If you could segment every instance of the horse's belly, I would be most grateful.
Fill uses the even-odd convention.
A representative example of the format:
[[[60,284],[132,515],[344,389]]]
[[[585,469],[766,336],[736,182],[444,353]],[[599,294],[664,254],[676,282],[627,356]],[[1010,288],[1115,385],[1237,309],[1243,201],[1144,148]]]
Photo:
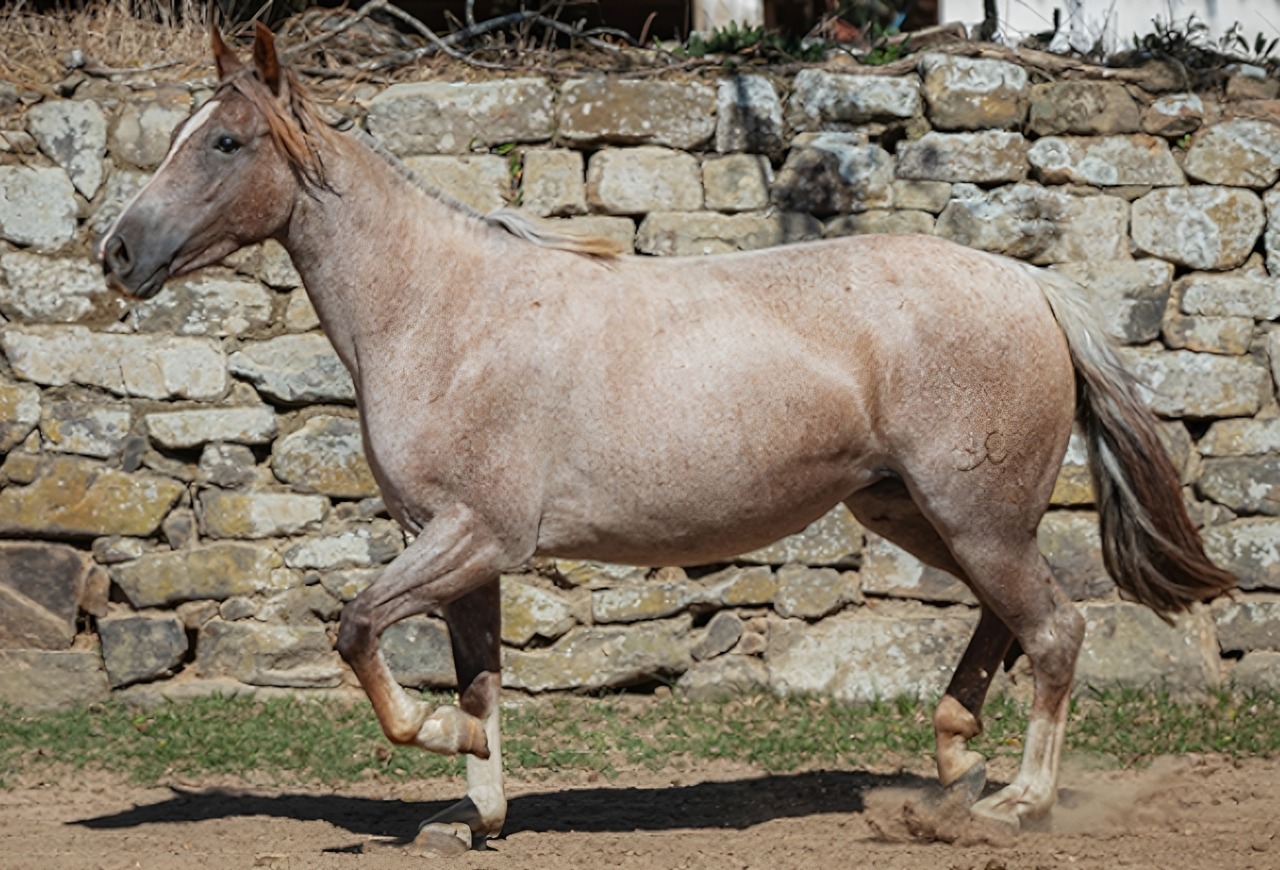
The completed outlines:
[[[766,469],[743,470],[710,463],[700,468],[686,467],[683,474],[653,473],[646,482],[620,488],[608,485],[547,501],[539,533],[539,553],[546,555],[652,566],[705,564],[743,554],[800,531],[858,489],[874,481],[880,472],[856,460],[832,459],[794,464],[769,475]]]

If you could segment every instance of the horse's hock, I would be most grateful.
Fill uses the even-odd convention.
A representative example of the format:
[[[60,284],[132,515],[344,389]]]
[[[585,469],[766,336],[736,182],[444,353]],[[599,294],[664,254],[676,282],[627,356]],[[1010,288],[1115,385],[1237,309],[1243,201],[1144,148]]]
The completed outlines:
[[[1212,93],[1189,93],[1160,78],[1046,80],[1006,61],[929,55],[911,75],[888,77],[818,69],[703,79],[520,78],[393,85],[349,110],[412,168],[481,211],[508,204],[653,255],[710,254],[835,235],[885,231],[930,233],[1059,268],[1091,289],[1126,357],[1147,384],[1211,556],[1239,575],[1244,592],[1165,625],[1147,610],[1121,602],[1102,565],[1083,446],[1073,441],[1039,539],[1058,577],[1088,620],[1078,687],[1163,684],[1179,691],[1280,682],[1280,409],[1278,405],[1280,286],[1280,83],[1237,75]],[[314,691],[355,685],[331,643],[339,610],[406,546],[404,535],[384,514],[361,450],[352,383],[327,342],[285,253],[268,243],[142,303],[106,293],[89,247],[162,160],[171,131],[208,88],[133,88],[91,77],[68,100],[14,92],[15,111],[0,121],[0,409],[0,660],[0,701],[38,707],[127,693],[275,687]],[[977,618],[966,588],[861,529],[843,507],[796,536],[724,564],[684,570],[544,560],[502,580],[505,685],[534,692],[673,681],[694,695],[731,691],[820,692],[847,699],[941,691]],[[391,627],[384,637],[384,654],[407,686],[448,686],[453,678],[444,623],[421,616]]]

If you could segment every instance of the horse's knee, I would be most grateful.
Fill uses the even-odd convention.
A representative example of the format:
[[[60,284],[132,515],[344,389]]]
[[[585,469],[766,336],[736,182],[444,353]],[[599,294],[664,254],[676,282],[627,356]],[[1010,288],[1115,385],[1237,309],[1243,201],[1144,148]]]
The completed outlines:
[[[368,610],[361,606],[358,598],[345,606],[340,619],[336,648],[342,658],[349,664],[353,664],[371,654],[375,647],[376,635],[372,618]]]

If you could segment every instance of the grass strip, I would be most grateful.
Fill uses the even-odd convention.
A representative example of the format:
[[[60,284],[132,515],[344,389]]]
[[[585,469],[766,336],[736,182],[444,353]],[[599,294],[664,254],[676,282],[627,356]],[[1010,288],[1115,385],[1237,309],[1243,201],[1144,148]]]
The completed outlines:
[[[65,766],[113,771],[143,785],[211,775],[247,775],[281,784],[319,783],[338,787],[377,775],[399,780],[461,774],[463,762],[388,743],[367,706],[302,699],[255,700],[241,697],[205,697],[142,710],[117,701],[40,715],[0,709],[0,787],[19,776]],[[932,755],[931,698],[843,705],[826,699],[747,696],[720,703],[692,703],[676,697],[621,695],[598,697],[546,697],[503,704],[504,750],[508,771],[527,779],[562,771],[590,771],[608,775],[626,766],[683,767],[710,759],[729,759],[779,773],[805,766],[844,768],[887,763],[928,763]],[[1280,695],[1216,692],[1197,701],[1178,700],[1166,692],[1125,690],[1100,693],[1073,701],[1067,736],[1067,751],[1096,757],[1106,764],[1126,767],[1163,754],[1222,753],[1236,757],[1280,751]],[[973,746],[989,756],[1020,755],[1026,705],[1000,696],[986,705],[986,731]]]

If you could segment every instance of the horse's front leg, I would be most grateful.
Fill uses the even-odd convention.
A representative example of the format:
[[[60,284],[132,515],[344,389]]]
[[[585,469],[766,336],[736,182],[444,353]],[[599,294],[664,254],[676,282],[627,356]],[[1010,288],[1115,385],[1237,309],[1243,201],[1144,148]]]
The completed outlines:
[[[397,744],[414,744],[426,750],[444,754],[468,754],[484,764],[468,762],[469,798],[430,822],[463,823],[472,832],[465,846],[499,831],[505,814],[500,761],[497,751],[498,645],[497,575],[507,562],[501,543],[466,509],[460,506],[437,515],[376,582],[345,607],[340,626],[337,649],[352,668],[368,696],[386,736]],[[453,638],[461,699],[459,706],[432,707],[409,696],[394,678],[378,646],[378,638],[388,625],[439,606],[445,606]],[[469,632],[478,630],[481,636],[469,637]]]
[[[474,848],[480,848],[487,837],[497,836],[503,827],[507,806],[503,784],[498,705],[500,689],[500,589],[496,580],[449,604],[443,612],[449,628],[458,687],[464,687],[460,705],[463,711],[481,721],[487,741],[488,757],[470,755],[467,759],[467,795],[463,800],[427,820],[421,827],[418,841],[434,852],[447,851],[451,837]]]

